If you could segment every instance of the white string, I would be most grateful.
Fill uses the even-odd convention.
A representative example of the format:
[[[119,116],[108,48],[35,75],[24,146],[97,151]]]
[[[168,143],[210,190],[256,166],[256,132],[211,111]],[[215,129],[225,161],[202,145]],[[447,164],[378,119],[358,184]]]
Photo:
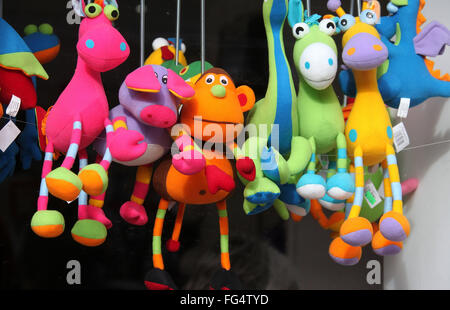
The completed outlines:
[[[180,5],[180,0],[177,0],[177,7],[176,26],[176,65],[180,64],[179,63],[179,53],[180,45],[179,47],[180,33],[180,18],[181,12],[180,14],[180,9],[181,3]]]
[[[141,0],[140,21],[140,65],[142,66],[144,65],[145,51],[145,0]]]

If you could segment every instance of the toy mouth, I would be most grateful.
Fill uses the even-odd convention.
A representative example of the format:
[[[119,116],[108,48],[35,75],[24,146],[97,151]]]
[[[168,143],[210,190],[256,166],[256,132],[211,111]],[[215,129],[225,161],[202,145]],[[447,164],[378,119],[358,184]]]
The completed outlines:
[[[202,118],[194,117],[194,120],[197,121],[205,122],[209,123],[218,124],[226,124],[239,125],[240,123],[224,121],[214,121]]]
[[[319,80],[315,80],[309,79],[306,77],[304,77],[306,81],[313,83],[327,83],[332,81],[335,77],[332,77],[328,79]]]

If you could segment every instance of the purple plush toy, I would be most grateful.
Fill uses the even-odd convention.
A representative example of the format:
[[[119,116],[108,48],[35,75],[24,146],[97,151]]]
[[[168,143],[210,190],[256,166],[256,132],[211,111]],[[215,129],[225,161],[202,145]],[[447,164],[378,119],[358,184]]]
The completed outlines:
[[[135,185],[130,201],[123,204],[120,210],[121,217],[130,224],[139,225],[146,225],[148,218],[143,203],[147,194],[152,174],[152,164],[167,154],[171,147],[172,141],[169,130],[178,121],[178,107],[181,99],[190,99],[195,93],[192,87],[173,71],[157,65],[148,65],[139,68],[127,76],[119,91],[119,97],[120,105],[110,110],[110,117],[113,121],[115,133],[114,139],[110,142],[109,147],[114,161],[127,166],[138,166]],[[133,153],[120,137],[126,133],[135,135],[136,141],[140,141],[141,151]],[[102,155],[106,149],[106,140],[100,138],[95,145],[96,150]],[[102,204],[104,200],[104,195],[91,198],[91,203]]]

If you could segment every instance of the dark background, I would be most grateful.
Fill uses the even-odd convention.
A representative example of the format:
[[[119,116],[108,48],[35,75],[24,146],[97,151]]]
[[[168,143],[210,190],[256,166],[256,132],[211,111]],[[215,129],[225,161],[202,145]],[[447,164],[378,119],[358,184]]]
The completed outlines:
[[[30,229],[30,221],[36,209],[42,162],[34,162],[30,170],[24,171],[17,165],[15,174],[0,185],[0,193],[3,199],[0,205],[0,236],[1,288],[24,289],[143,289],[143,276],[151,266],[151,239],[153,224],[159,198],[154,192],[150,192],[145,203],[149,214],[149,223],[143,227],[133,227],[120,218],[119,211],[121,204],[130,198],[136,169],[113,164],[110,170],[110,181],[104,209],[114,226],[109,230],[106,242],[98,248],[83,247],[71,239],[70,231],[77,218],[77,201],[69,204],[50,197],[49,208],[59,210],[65,216],[66,228],[62,236],[55,239],[38,238]],[[246,216],[242,209],[242,185],[237,181],[238,186],[228,201],[232,269],[238,274],[246,289],[381,289],[381,285],[368,285],[366,281],[366,263],[372,259],[382,260],[367,247],[360,263],[352,268],[336,265],[328,256],[329,237],[310,216],[299,223],[283,222],[273,209],[256,216]],[[263,0],[207,0],[206,5],[206,60],[228,71],[237,85],[246,84],[253,88],[257,99],[263,98],[266,90],[268,75],[266,37],[261,13]],[[49,81],[38,81],[38,104],[45,108],[52,106],[71,78],[76,64],[77,25],[69,25],[65,19],[70,10],[66,8],[68,0],[46,1],[6,0],[4,4],[3,16],[21,35],[26,24],[50,22],[61,41],[61,52],[57,59],[45,67],[50,76]],[[166,267],[180,288],[207,288],[211,276],[219,267],[219,226],[216,208],[212,206],[193,206],[187,208],[181,236],[181,250],[175,254],[164,254]],[[132,51],[128,60],[115,70],[103,74],[103,81],[111,108],[118,104],[117,92],[125,76],[139,66],[139,25],[138,0],[119,1],[120,17],[115,26],[125,37]],[[176,28],[176,0],[147,0],[146,23],[146,58],[151,51],[151,43],[155,37],[174,37]],[[182,0],[181,35],[187,47],[186,58],[191,62],[200,59],[200,0]],[[81,263],[81,285],[68,285],[66,281],[67,262],[74,259]],[[287,57],[291,61],[294,42],[290,28],[285,26],[285,46]],[[176,212],[167,212],[163,241],[170,237]],[[312,5],[313,13],[326,14],[326,0],[313,0]],[[344,1],[348,11],[351,1]],[[294,77],[296,70],[291,66]]]

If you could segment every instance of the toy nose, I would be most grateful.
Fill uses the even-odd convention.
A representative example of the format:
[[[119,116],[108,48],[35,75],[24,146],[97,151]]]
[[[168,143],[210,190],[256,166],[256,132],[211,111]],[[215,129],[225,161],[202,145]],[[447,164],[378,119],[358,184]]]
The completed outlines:
[[[161,49],[162,55],[162,59],[167,61],[168,60],[172,60],[174,58],[174,54],[169,50],[168,46],[163,46]]]
[[[363,71],[373,69],[381,65],[388,57],[388,51],[385,45],[376,36],[366,33],[359,33],[349,40],[346,45],[343,52],[343,62],[350,68]]]
[[[162,128],[167,128],[172,126],[177,122],[177,117],[176,113],[169,108],[164,106],[156,105],[152,105],[143,109],[140,114],[142,121],[152,126]]]
[[[226,90],[224,86],[220,85],[216,85],[212,87],[211,90],[212,95],[218,98],[224,98],[226,95]]]

